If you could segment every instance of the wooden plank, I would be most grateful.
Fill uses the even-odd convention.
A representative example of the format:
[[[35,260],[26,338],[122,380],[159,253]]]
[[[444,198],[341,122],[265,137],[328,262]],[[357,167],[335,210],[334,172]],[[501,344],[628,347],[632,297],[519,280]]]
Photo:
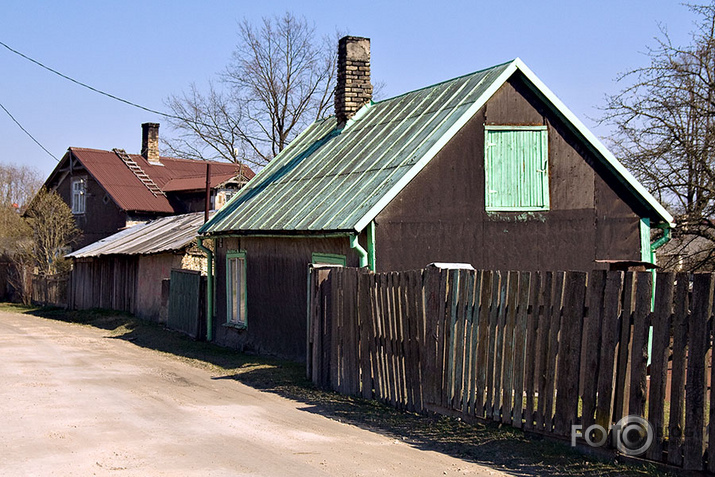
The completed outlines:
[[[495,361],[497,326],[499,311],[499,303],[502,278],[501,272],[495,270],[492,274],[492,286],[491,299],[489,307],[488,349],[486,359],[486,384],[485,417],[492,420],[494,413],[494,400],[496,384],[495,383]]]
[[[689,282],[688,273],[677,273],[676,278],[673,324],[673,344],[670,407],[668,450],[668,463],[677,466],[683,466],[683,435],[685,423],[684,410],[686,354],[688,343]]]
[[[421,411],[420,404],[420,376],[419,335],[419,322],[417,300],[417,296],[422,297],[421,288],[421,284],[422,280],[421,275],[418,271],[410,271],[405,273],[404,282],[404,295],[406,311],[406,326],[405,333],[406,357],[405,357],[408,399],[408,410],[415,412]]]
[[[565,276],[565,285],[563,313],[557,371],[558,369],[556,405],[554,428],[554,433],[565,437],[570,436],[572,427],[577,423],[578,411],[578,399],[581,349],[580,350],[583,327],[583,319],[586,288],[587,274],[583,272],[567,272]]]
[[[502,422],[505,424],[511,424],[512,420],[512,413],[514,389],[514,377],[513,368],[515,343],[514,338],[518,305],[519,291],[519,272],[513,271],[509,271],[509,285],[507,298],[506,315],[506,322],[504,336],[503,382],[502,393]]]
[[[709,338],[708,321],[712,312],[712,305],[713,275],[708,273],[693,275],[692,310],[689,321],[688,340],[688,365],[686,381],[685,419],[683,467],[687,470],[703,470],[704,409],[706,390],[706,372],[707,366],[706,357],[709,344]]]
[[[493,421],[501,421],[501,399],[504,346],[504,336],[506,324],[506,311],[509,277],[508,273],[502,274],[502,282],[499,294],[499,308],[495,342],[494,384],[494,390],[492,412]]]
[[[442,353],[442,358],[441,367],[442,373],[441,406],[444,409],[450,409],[453,391],[453,375],[449,374],[453,366],[453,359],[454,347],[452,343],[453,330],[456,320],[456,305],[457,292],[456,288],[457,284],[456,270],[446,270],[447,285],[446,304],[443,325]]]
[[[477,390],[477,368],[479,321],[479,304],[481,293],[482,279],[483,275],[482,271],[476,271],[471,274],[474,281],[474,285],[471,289],[471,294],[469,314],[470,327],[468,341],[470,349],[468,368],[469,368],[469,393],[465,395],[466,402],[465,411],[469,416],[475,416],[475,406]]]
[[[514,396],[513,419],[513,425],[518,428],[522,428],[522,421],[524,398],[525,365],[526,349],[527,323],[528,318],[529,298],[531,286],[531,272],[521,272],[519,280],[518,311],[517,309],[514,339]],[[529,355],[529,361],[533,361],[533,357]]]
[[[641,272],[637,274],[636,297],[636,304],[633,316],[633,331],[631,361],[630,392],[628,411],[630,415],[645,417],[645,409],[647,397],[648,338],[650,325],[650,315],[653,279],[653,274],[649,272]]]
[[[547,379],[550,335],[549,331],[551,322],[552,291],[554,278],[552,272],[545,272],[541,289],[540,301],[541,307],[539,321],[539,332],[538,367],[537,371],[538,375],[538,396],[536,422],[536,431],[544,431],[546,411]]]
[[[373,324],[375,330],[374,343],[375,354],[374,358],[375,378],[377,381],[377,398],[382,401],[387,401],[386,369],[385,360],[385,348],[383,328],[381,319],[382,315],[380,293],[380,275],[370,275],[371,297]]]
[[[476,370],[476,386],[473,414],[478,417],[483,417],[485,411],[487,380],[489,357],[488,352],[490,348],[490,308],[492,301],[492,294],[494,278],[494,272],[490,271],[481,271],[481,290],[478,314],[477,351],[477,357],[475,366]]]
[[[529,304],[527,310],[526,364],[525,375],[524,382],[525,380],[526,406],[523,413],[525,418],[524,427],[529,430],[533,429],[535,424],[536,394],[538,383],[538,379],[536,373],[538,358],[537,352],[538,336],[539,312],[539,298],[542,276],[541,272],[536,272],[532,274],[529,294]]]
[[[401,404],[400,408],[405,408],[408,401],[407,390],[406,351],[405,329],[406,315],[404,292],[404,272],[393,272],[393,294],[395,314],[395,320],[394,324],[395,328],[395,335],[397,354],[397,367],[399,392],[398,393],[398,400]]]
[[[465,311],[466,328],[465,329],[465,343],[464,374],[463,393],[462,412],[470,416],[473,414],[473,401],[475,388],[474,387],[475,381],[474,366],[476,351],[476,329],[474,325],[474,315],[475,289],[478,285],[479,276],[477,272],[470,270],[467,274],[468,283],[467,286],[467,305]]]
[[[416,340],[415,345],[417,357],[419,364],[416,384],[417,388],[416,403],[417,410],[421,412],[425,411],[424,400],[424,357],[423,352],[425,348],[424,344],[426,337],[425,303],[424,282],[424,272],[418,269],[415,273],[415,279],[412,284],[413,288],[413,297],[416,311],[415,316],[415,325]]]
[[[373,343],[374,331],[372,324],[370,305],[370,289],[369,272],[361,271],[358,278],[358,318],[360,333],[360,378],[361,394],[364,399],[373,399],[373,381],[371,351],[371,347]]]
[[[397,403],[397,385],[396,362],[394,344],[393,316],[394,317],[393,303],[391,299],[392,290],[391,283],[391,273],[381,274],[381,280],[380,284],[381,298],[383,305],[383,309],[382,318],[384,327],[386,350],[386,369],[388,388],[388,392],[390,404],[395,407]]]
[[[358,395],[360,392],[360,371],[359,346],[358,305],[358,279],[359,269],[355,268],[346,269],[345,303],[346,329],[347,336],[345,336],[346,348],[346,383],[347,393],[351,395]]]
[[[667,370],[670,348],[670,321],[673,307],[674,283],[675,273],[657,273],[655,304],[652,322],[652,347],[648,419],[655,433],[654,439],[646,454],[649,459],[661,461],[663,456],[664,430],[665,425],[664,412],[664,406],[666,398]]]
[[[471,270],[460,270],[459,289],[459,308],[457,311],[456,335],[453,340],[456,346],[455,351],[454,390],[454,397],[452,403],[452,409],[459,411],[463,411],[464,391],[465,382],[467,379],[468,369],[465,365],[468,359],[467,333],[468,329],[469,289],[469,285],[473,286],[473,281],[470,275]]]
[[[620,335],[618,341],[618,357],[616,363],[616,383],[614,391],[614,407],[613,420],[617,421],[626,415],[623,413],[627,411],[627,406],[630,393],[630,355],[632,334],[631,332],[634,307],[635,281],[635,272],[626,272],[624,277],[623,298],[621,310],[620,327]]]
[[[584,331],[582,343],[583,359],[581,368],[582,386],[582,423],[585,430],[595,422],[596,395],[600,346],[603,305],[606,281],[606,270],[595,270],[589,276],[587,305],[588,311],[584,324]]]
[[[609,429],[612,421],[613,405],[613,391],[615,375],[615,357],[618,335],[618,320],[620,312],[620,300],[624,277],[622,272],[613,271],[607,273],[603,308],[601,341],[597,388],[598,397],[595,422],[605,429]]]
[[[549,328],[549,349],[546,373],[545,402],[544,431],[548,432],[552,431],[554,411],[554,397],[556,390],[557,359],[560,349],[559,336],[562,314],[562,305],[564,290],[564,281],[565,273],[560,271],[554,275],[553,290],[553,298],[551,310],[551,318]]]
[[[422,354],[424,358],[423,375],[422,377],[425,384],[423,387],[423,398],[426,405],[436,405],[437,374],[438,334],[438,318],[440,310],[440,302],[441,276],[440,269],[434,266],[429,266],[424,270],[425,304],[425,340]]]
[[[330,351],[330,374],[329,385],[332,390],[339,390],[340,344],[340,329],[342,322],[342,314],[343,310],[342,303],[342,281],[343,277],[341,268],[335,268],[330,273],[331,277],[330,282],[330,293],[332,297],[332,303],[330,317],[330,325],[331,331],[330,340],[328,344]]]

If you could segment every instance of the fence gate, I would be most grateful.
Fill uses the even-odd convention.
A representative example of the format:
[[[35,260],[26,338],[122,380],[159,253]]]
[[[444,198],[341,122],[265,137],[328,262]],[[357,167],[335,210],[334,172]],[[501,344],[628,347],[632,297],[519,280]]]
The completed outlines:
[[[183,332],[194,338],[199,338],[201,330],[201,310],[200,306],[201,288],[201,276],[198,271],[184,270],[172,270],[170,277],[170,286],[168,316],[167,326],[172,329]]]

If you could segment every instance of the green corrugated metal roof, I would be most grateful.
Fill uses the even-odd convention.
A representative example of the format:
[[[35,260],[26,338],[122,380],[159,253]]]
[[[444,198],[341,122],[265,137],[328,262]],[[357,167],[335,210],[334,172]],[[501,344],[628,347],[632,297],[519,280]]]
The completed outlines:
[[[519,59],[364,107],[339,131],[334,117],[316,122],[295,139],[208,222],[198,231],[203,234],[236,232],[245,233],[360,232],[437,153],[486,102],[516,70],[522,71],[558,110],[570,120],[575,120],[574,127],[590,134]],[[618,163],[614,167],[621,174],[625,171],[624,181],[631,184],[638,194],[646,193],[645,200],[667,219],[667,213]],[[586,138],[599,150],[603,147],[592,135]],[[606,162],[617,162],[611,155]]]

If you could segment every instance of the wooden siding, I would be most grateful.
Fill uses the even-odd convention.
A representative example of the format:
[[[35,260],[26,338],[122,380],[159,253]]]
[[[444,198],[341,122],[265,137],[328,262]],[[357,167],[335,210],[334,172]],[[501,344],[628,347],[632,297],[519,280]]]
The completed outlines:
[[[347,256],[347,266],[359,266],[357,254],[349,248],[347,237],[325,238],[228,237],[216,239],[218,243],[215,256],[215,302],[214,341],[220,345],[279,356],[300,361],[305,360],[307,309],[307,293],[308,265],[312,262],[312,253],[329,253]],[[226,253],[230,250],[246,251],[247,287],[247,329],[240,329],[227,325],[226,276]],[[361,244],[366,247],[365,237],[361,237]]]
[[[504,85],[486,105],[438,155],[376,218],[376,262],[378,271],[421,268],[432,262],[465,262],[478,268],[538,270],[592,270],[596,259],[640,259],[640,250],[638,205],[624,202],[625,192],[608,171],[604,170],[574,136],[519,79],[514,78]],[[534,212],[486,212],[484,196],[484,124],[515,125],[547,125],[549,138],[550,210]]]

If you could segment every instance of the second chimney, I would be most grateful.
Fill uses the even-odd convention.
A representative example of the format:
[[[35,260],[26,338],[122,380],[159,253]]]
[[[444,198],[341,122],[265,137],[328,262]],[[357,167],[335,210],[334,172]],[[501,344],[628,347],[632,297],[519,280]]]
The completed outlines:
[[[158,132],[160,124],[156,123],[144,123],[142,126],[142,143],[141,154],[150,164],[161,165],[158,146],[159,133]]]
[[[370,80],[370,42],[368,38],[348,36],[340,38],[338,48],[337,81],[335,92],[335,111],[338,127],[342,127],[362,106],[370,101],[372,97],[372,86]]]

